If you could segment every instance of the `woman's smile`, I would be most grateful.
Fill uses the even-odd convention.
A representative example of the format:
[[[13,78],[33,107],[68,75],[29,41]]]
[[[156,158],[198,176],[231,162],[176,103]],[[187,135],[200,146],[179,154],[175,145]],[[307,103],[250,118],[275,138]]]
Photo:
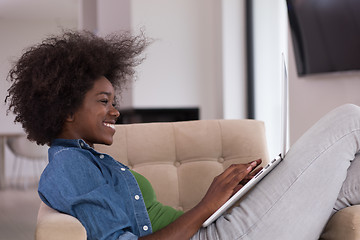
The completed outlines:
[[[115,124],[111,123],[104,122],[104,125],[107,127],[111,128],[115,130]]]
[[[119,112],[115,107],[115,96],[114,89],[110,81],[106,77],[101,77],[95,81],[92,88],[86,93],[83,101],[80,107],[69,117],[65,123],[63,131],[59,138],[82,139],[91,146],[94,144],[104,144],[108,145],[112,144],[113,136],[115,133],[115,127],[116,119],[120,116]]]

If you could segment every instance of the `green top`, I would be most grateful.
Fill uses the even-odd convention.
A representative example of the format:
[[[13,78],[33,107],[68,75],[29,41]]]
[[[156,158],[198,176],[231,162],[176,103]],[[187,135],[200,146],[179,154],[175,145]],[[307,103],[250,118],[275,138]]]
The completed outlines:
[[[137,182],[142,193],[145,204],[151,222],[153,233],[168,225],[182,215],[184,212],[176,210],[170,206],[166,206],[157,201],[155,192],[151,184],[145,177],[138,173],[134,171],[130,170]]]

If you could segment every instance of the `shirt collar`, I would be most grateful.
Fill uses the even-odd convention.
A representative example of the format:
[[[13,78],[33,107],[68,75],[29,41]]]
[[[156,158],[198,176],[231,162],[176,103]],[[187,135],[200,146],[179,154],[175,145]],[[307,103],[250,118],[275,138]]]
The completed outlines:
[[[51,146],[52,147],[60,146],[65,147],[73,147],[87,149],[92,149],[84,140],[80,139],[56,139],[52,141]]]

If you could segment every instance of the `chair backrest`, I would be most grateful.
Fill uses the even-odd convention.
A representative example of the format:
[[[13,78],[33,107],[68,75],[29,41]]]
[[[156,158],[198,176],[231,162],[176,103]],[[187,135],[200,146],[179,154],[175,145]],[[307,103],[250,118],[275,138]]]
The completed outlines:
[[[22,135],[20,136],[8,137],[7,139],[7,143],[10,149],[15,155],[15,156],[22,157],[26,158],[30,160],[41,160],[45,159],[46,161],[48,154],[48,149],[49,147],[45,145],[43,146],[38,145],[34,142],[31,142],[31,141],[27,139],[26,135]]]
[[[156,193],[158,200],[164,204],[186,211],[196,205],[205,194],[214,177],[219,174],[226,168],[234,163],[244,163],[261,158],[264,164],[269,161],[265,133],[264,122],[253,120],[200,120],[196,121],[165,123],[156,123],[117,125],[112,146],[98,145],[94,146],[98,151],[109,154],[117,160],[143,175],[150,181]]]

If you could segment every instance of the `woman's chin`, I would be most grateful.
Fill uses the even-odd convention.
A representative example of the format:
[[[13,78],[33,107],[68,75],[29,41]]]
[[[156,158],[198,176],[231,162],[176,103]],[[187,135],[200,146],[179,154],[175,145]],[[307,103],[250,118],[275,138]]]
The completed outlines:
[[[105,145],[112,145],[113,141],[113,140],[112,136],[111,139],[107,139],[102,143]]]

